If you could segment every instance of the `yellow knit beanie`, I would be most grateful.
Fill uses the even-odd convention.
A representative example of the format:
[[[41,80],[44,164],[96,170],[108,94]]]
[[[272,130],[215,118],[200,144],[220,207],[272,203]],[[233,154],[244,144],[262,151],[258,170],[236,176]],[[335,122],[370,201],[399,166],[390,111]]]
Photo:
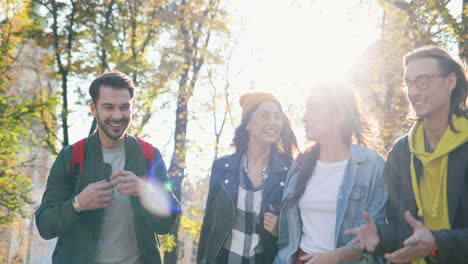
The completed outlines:
[[[247,93],[240,96],[239,102],[242,108],[242,119],[244,119],[246,114],[255,106],[263,102],[267,101],[271,101],[277,104],[281,110],[281,105],[278,99],[273,95],[269,93],[261,92],[253,92],[251,93]]]

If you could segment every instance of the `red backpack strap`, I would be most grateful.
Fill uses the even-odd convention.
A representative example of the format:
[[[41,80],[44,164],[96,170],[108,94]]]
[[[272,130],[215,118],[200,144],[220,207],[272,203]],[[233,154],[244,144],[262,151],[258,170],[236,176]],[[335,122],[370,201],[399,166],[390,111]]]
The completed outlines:
[[[154,162],[155,157],[154,154],[154,150],[152,144],[145,141],[139,138],[137,138],[140,144],[141,149],[147,165],[147,168],[150,168]]]
[[[72,174],[79,175],[81,175],[84,163],[85,149],[86,138],[84,138],[79,141],[73,144],[72,149],[72,163],[71,170]]]

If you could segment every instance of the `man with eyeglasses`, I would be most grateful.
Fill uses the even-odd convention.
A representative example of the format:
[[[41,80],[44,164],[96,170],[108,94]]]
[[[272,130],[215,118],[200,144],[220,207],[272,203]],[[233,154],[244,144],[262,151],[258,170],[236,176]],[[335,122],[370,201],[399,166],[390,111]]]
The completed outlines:
[[[407,135],[396,141],[392,149],[388,154],[384,175],[389,191],[389,197],[387,205],[387,224],[375,224],[367,213],[362,214],[365,222],[361,227],[346,231],[347,235],[355,235],[353,244],[360,243],[360,249],[383,256],[393,263],[451,263],[467,263],[468,257],[468,124],[467,99],[468,87],[465,69],[443,49],[435,46],[428,46],[417,49],[404,57],[404,81],[408,99],[412,109],[411,118],[415,123]]]

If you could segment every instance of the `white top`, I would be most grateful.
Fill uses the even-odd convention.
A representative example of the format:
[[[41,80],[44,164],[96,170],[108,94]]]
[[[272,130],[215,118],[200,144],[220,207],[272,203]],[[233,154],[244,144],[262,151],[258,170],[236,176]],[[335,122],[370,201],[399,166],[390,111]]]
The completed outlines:
[[[300,247],[305,253],[318,253],[330,251],[335,249],[334,236],[335,232],[337,200],[340,185],[341,185],[348,160],[338,162],[328,163],[318,161],[307,184],[305,191],[298,203],[302,221],[302,233]]]
[[[115,263],[124,264],[138,264],[143,263],[139,250],[136,238],[135,227],[133,219],[133,212],[130,200],[130,196],[126,195],[121,195],[114,186],[113,198],[110,207],[104,209],[103,217],[101,227],[101,232],[97,243],[96,254],[94,264],[111,264]],[[125,160],[125,144],[121,144],[118,148],[110,149],[102,148],[103,154],[104,162],[110,164],[112,168],[112,173],[119,171],[124,170]]]

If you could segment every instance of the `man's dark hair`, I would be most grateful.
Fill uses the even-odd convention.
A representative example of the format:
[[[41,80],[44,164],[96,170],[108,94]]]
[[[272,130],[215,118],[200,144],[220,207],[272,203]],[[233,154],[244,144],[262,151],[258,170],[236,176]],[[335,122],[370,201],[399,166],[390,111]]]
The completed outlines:
[[[465,67],[463,63],[456,60],[444,49],[436,46],[424,46],[411,52],[404,57],[404,64],[405,68],[410,62],[423,58],[433,58],[437,60],[440,69],[445,76],[454,73],[456,77],[456,85],[451,94],[450,102],[449,123],[452,130],[456,131],[453,125],[452,115],[454,114],[458,117],[468,117],[467,105],[468,85]]]
[[[134,93],[135,87],[131,78],[123,73],[119,72],[109,72],[101,75],[94,80],[91,84],[89,88],[89,93],[92,99],[93,103],[96,103],[99,98],[100,90],[100,86],[109,86],[115,89],[128,89],[131,98],[134,98]]]

